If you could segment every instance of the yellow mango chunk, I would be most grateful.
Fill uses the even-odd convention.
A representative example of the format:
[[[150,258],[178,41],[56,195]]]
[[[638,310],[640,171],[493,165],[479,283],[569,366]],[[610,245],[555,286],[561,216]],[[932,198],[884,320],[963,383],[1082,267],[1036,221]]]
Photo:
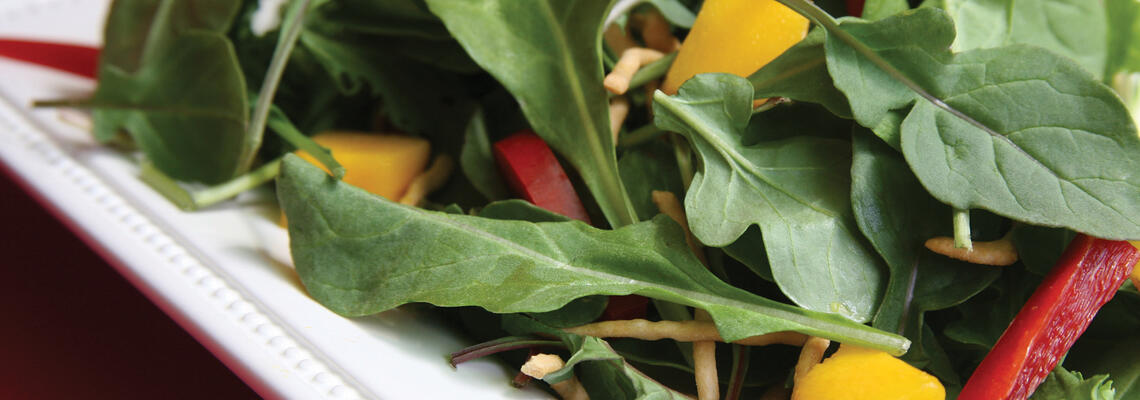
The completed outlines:
[[[356,132],[324,132],[311,137],[315,142],[329,149],[334,157],[347,171],[342,181],[393,201],[400,199],[413,179],[424,170],[428,162],[430,153],[430,143],[424,139],[397,135]],[[298,156],[315,165],[325,168],[306,152],[297,151]]]
[[[681,85],[696,74],[717,72],[748,76],[774,59],[805,37],[809,26],[809,20],[774,0],[706,0],[665,79],[662,90],[673,95]]]
[[[836,353],[811,369],[798,381],[793,389],[792,400],[945,400],[945,389],[936,378],[884,352],[847,345],[842,345]]]

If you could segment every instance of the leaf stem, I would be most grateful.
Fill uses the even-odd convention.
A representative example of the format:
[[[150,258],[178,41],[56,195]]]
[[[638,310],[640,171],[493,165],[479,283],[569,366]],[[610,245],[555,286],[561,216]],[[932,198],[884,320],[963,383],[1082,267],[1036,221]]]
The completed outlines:
[[[173,179],[159,171],[152,163],[144,161],[141,165],[140,179],[176,206],[185,211],[193,211],[210,206],[231,198],[254,187],[260,186],[276,177],[279,171],[281,160],[277,159],[258,168],[248,173],[234,178],[229,181],[196,192],[192,192],[184,188]]]
[[[618,147],[621,148],[635,147],[658,137],[667,132],[666,131],[658,127],[654,123],[650,123],[636,129],[629,133],[619,137]]]
[[[994,136],[1004,137],[1004,136],[960,111],[948,105],[940,99],[912,80],[882,57],[874,50],[849,33],[841,29],[836,19],[808,0],[776,0],[817,24],[825,28],[827,32],[852,48],[894,79],[898,81],[935,106]]]
[[[675,133],[670,133],[670,138],[673,145],[674,152],[680,173],[684,190],[687,191],[691,183],[694,176],[694,172],[692,162],[692,151],[687,142],[683,140],[679,134]]]
[[[726,389],[725,400],[735,400],[739,399],[746,379],[749,366],[750,356],[750,347],[734,344],[732,346],[732,356],[733,354],[731,375]]]
[[[267,120],[267,125],[283,139],[295,147],[309,154],[326,167],[337,180],[342,179],[347,170],[336,160],[328,149],[318,144],[310,138],[306,136],[296,128],[284,113],[278,107],[271,107],[270,115]]]
[[[32,108],[55,108],[59,107],[72,108],[89,108],[94,106],[90,98],[81,98],[79,99],[62,99],[40,100],[36,100],[32,102]]]
[[[964,248],[971,252],[973,249],[970,224],[970,215],[968,209],[954,209],[953,214],[953,220],[954,242],[956,248]]]
[[[665,75],[668,70],[677,56],[677,52],[672,52],[657,60],[644,66],[640,69],[631,77],[629,87],[632,88],[639,87],[651,81],[659,78]]]
[[[564,343],[558,340],[538,339],[528,337],[510,336],[474,345],[452,353],[448,357],[449,364],[453,367],[464,362],[501,352],[517,349],[539,347],[565,347]]]
[[[239,163],[239,168],[243,170],[251,165],[258,149],[261,144],[274,96],[288,61],[302,30],[304,19],[310,0],[294,0],[287,13],[286,21],[282,26],[287,28],[281,32],[269,66],[262,84],[247,131],[247,142]]]

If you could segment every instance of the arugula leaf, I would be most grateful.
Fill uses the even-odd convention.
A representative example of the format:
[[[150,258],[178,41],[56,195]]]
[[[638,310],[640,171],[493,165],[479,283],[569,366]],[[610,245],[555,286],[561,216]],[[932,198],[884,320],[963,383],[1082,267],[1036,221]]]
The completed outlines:
[[[103,143],[113,140],[120,131],[127,131],[150,161],[165,174],[179,180],[218,183],[244,172],[248,165],[242,162],[243,156],[256,148],[245,131],[249,116],[245,83],[234,50],[225,33],[238,11],[240,3],[226,0],[169,1],[148,0],[114,3],[107,21],[104,36],[105,48],[100,61],[98,85],[90,104],[93,108],[94,136]]]
[[[558,378],[566,378],[572,367],[578,366],[581,371],[579,379],[585,383],[591,398],[608,399],[690,399],[692,398],[666,386],[635,369],[610,347],[608,343],[601,339],[590,337],[577,337],[570,340],[580,343],[576,348],[561,374],[554,374],[543,380],[556,383]]]
[[[678,0],[643,0],[652,4],[660,11],[667,21],[676,26],[683,28],[691,28],[695,21],[696,15],[688,8]]]
[[[841,30],[864,44],[895,69],[889,74],[865,56],[867,49],[857,50],[841,40],[827,41],[828,67],[837,86],[847,95],[857,120],[864,126],[875,127],[893,111],[905,111],[899,143],[910,167],[933,196],[957,209],[983,208],[1011,218],[1038,225],[1061,226],[1102,238],[1140,238],[1140,176],[1133,173],[1140,168],[1140,140],[1128,112],[1115,94],[1073,62],[1042,49],[1014,46],[952,54],[946,49],[954,37],[952,21],[939,9],[921,8],[873,23],[846,19]],[[920,99],[919,87],[937,102]]]
[[[748,77],[755,90],[753,96],[757,98],[776,97],[785,97],[795,100],[821,104],[834,114],[846,118],[851,118],[851,108],[846,99],[831,81],[826,64],[826,59],[823,44],[827,34],[821,29],[814,29],[801,41]]]
[[[461,150],[460,165],[463,173],[483,196],[490,200],[499,200],[509,197],[509,193],[504,182],[498,173],[482,110],[476,109],[468,123],[465,133],[465,139]]]
[[[846,173],[850,160],[850,144],[840,141],[805,136],[744,147],[739,140],[751,114],[752,88],[745,79],[727,74],[701,74],[684,83],[675,97],[656,92],[654,106],[657,125],[664,129],[683,133],[696,150],[703,165],[694,177],[685,198],[686,211],[693,234],[708,246],[724,246],[736,241],[752,223],[760,225],[767,254],[775,280],[786,295],[798,304],[812,310],[837,313],[856,321],[868,321],[876,310],[883,286],[881,261],[863,241],[853,218],[849,201],[850,175]]]
[[[951,48],[956,52],[1018,44],[1038,46],[1074,60],[1099,79],[1105,71],[1107,49],[1106,10],[1101,1],[1073,0],[932,0],[925,3],[944,9],[957,25],[958,36]]]
[[[638,294],[708,310],[726,341],[770,332],[791,330],[902,354],[910,343],[905,339],[831,315],[813,312],[767,300],[722,282],[699,263],[686,244],[679,226],[666,216],[614,230],[598,230],[578,221],[539,223],[498,220],[425,211],[397,204],[330,178],[324,172],[293,155],[285,155],[278,181],[278,195],[288,220],[292,254],[303,283],[313,297],[334,312],[350,316],[378,313],[409,302],[424,302],[440,306],[479,306],[496,313],[551,311],[583,296]]]
[[[1112,382],[1107,375],[1098,375],[1085,379],[1080,372],[1069,372],[1059,365],[1036,390],[1030,398],[1032,400],[1112,400],[1116,399],[1115,391],[1112,387]]]
[[[546,336],[554,336],[561,340],[571,352],[571,356],[566,362],[564,368],[547,375],[543,380],[549,383],[557,383],[570,378],[575,373],[592,398],[607,399],[688,399],[691,398],[674,390],[647,376],[634,368],[603,339],[566,333],[540,321],[517,315],[505,315],[502,322],[505,330],[518,335],[529,335],[537,333]]]
[[[438,16],[475,61],[492,75],[515,96],[536,133],[577,169],[612,226],[619,227],[636,222],[636,214],[625,192],[618,172],[613,140],[609,125],[607,96],[602,85],[603,69],[599,46],[602,22],[609,7],[609,0],[546,0],[524,1],[494,0],[427,0],[430,10]]]
[[[1107,19],[1107,31],[1108,35],[1107,44],[1106,77],[1110,78],[1120,71],[1140,72],[1140,2],[1133,0],[1105,0]]]
[[[622,179],[629,194],[630,199],[641,220],[647,220],[658,214],[659,210],[652,199],[652,191],[656,190],[669,191],[678,196],[683,196],[684,191],[673,150],[669,145],[661,141],[655,141],[648,144],[632,148],[624,152],[618,163]]]
[[[909,9],[910,7],[906,0],[865,0],[861,18],[874,21],[890,16]]]

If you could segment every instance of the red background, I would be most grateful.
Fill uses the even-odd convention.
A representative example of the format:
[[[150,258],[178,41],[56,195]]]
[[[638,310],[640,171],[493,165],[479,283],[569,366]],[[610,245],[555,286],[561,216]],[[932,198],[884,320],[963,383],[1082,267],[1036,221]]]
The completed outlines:
[[[13,181],[0,167],[0,399],[249,399],[259,397],[210,353],[139,292]]]

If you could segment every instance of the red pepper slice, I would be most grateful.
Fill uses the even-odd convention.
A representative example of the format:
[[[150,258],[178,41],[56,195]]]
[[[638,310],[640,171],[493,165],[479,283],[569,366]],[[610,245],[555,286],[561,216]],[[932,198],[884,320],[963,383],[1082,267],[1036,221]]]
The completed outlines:
[[[575,219],[590,223],[590,219],[564,170],[547,144],[533,132],[523,130],[495,143],[494,151],[500,170],[515,193],[539,207]]]
[[[865,3],[865,0],[846,0],[846,8],[848,15],[856,17],[861,17],[862,15]]]
[[[92,79],[96,78],[100,49],[92,47],[79,45],[28,40],[6,39],[0,39],[0,56],[41,65]]]
[[[1025,400],[1031,394],[1089,325],[1098,310],[1112,298],[1140,257],[1140,252],[1126,241],[1112,241],[1090,237],[1082,234],[1073,240],[1055,266],[1019,312],[990,352],[975,371],[959,395],[958,400]]]

